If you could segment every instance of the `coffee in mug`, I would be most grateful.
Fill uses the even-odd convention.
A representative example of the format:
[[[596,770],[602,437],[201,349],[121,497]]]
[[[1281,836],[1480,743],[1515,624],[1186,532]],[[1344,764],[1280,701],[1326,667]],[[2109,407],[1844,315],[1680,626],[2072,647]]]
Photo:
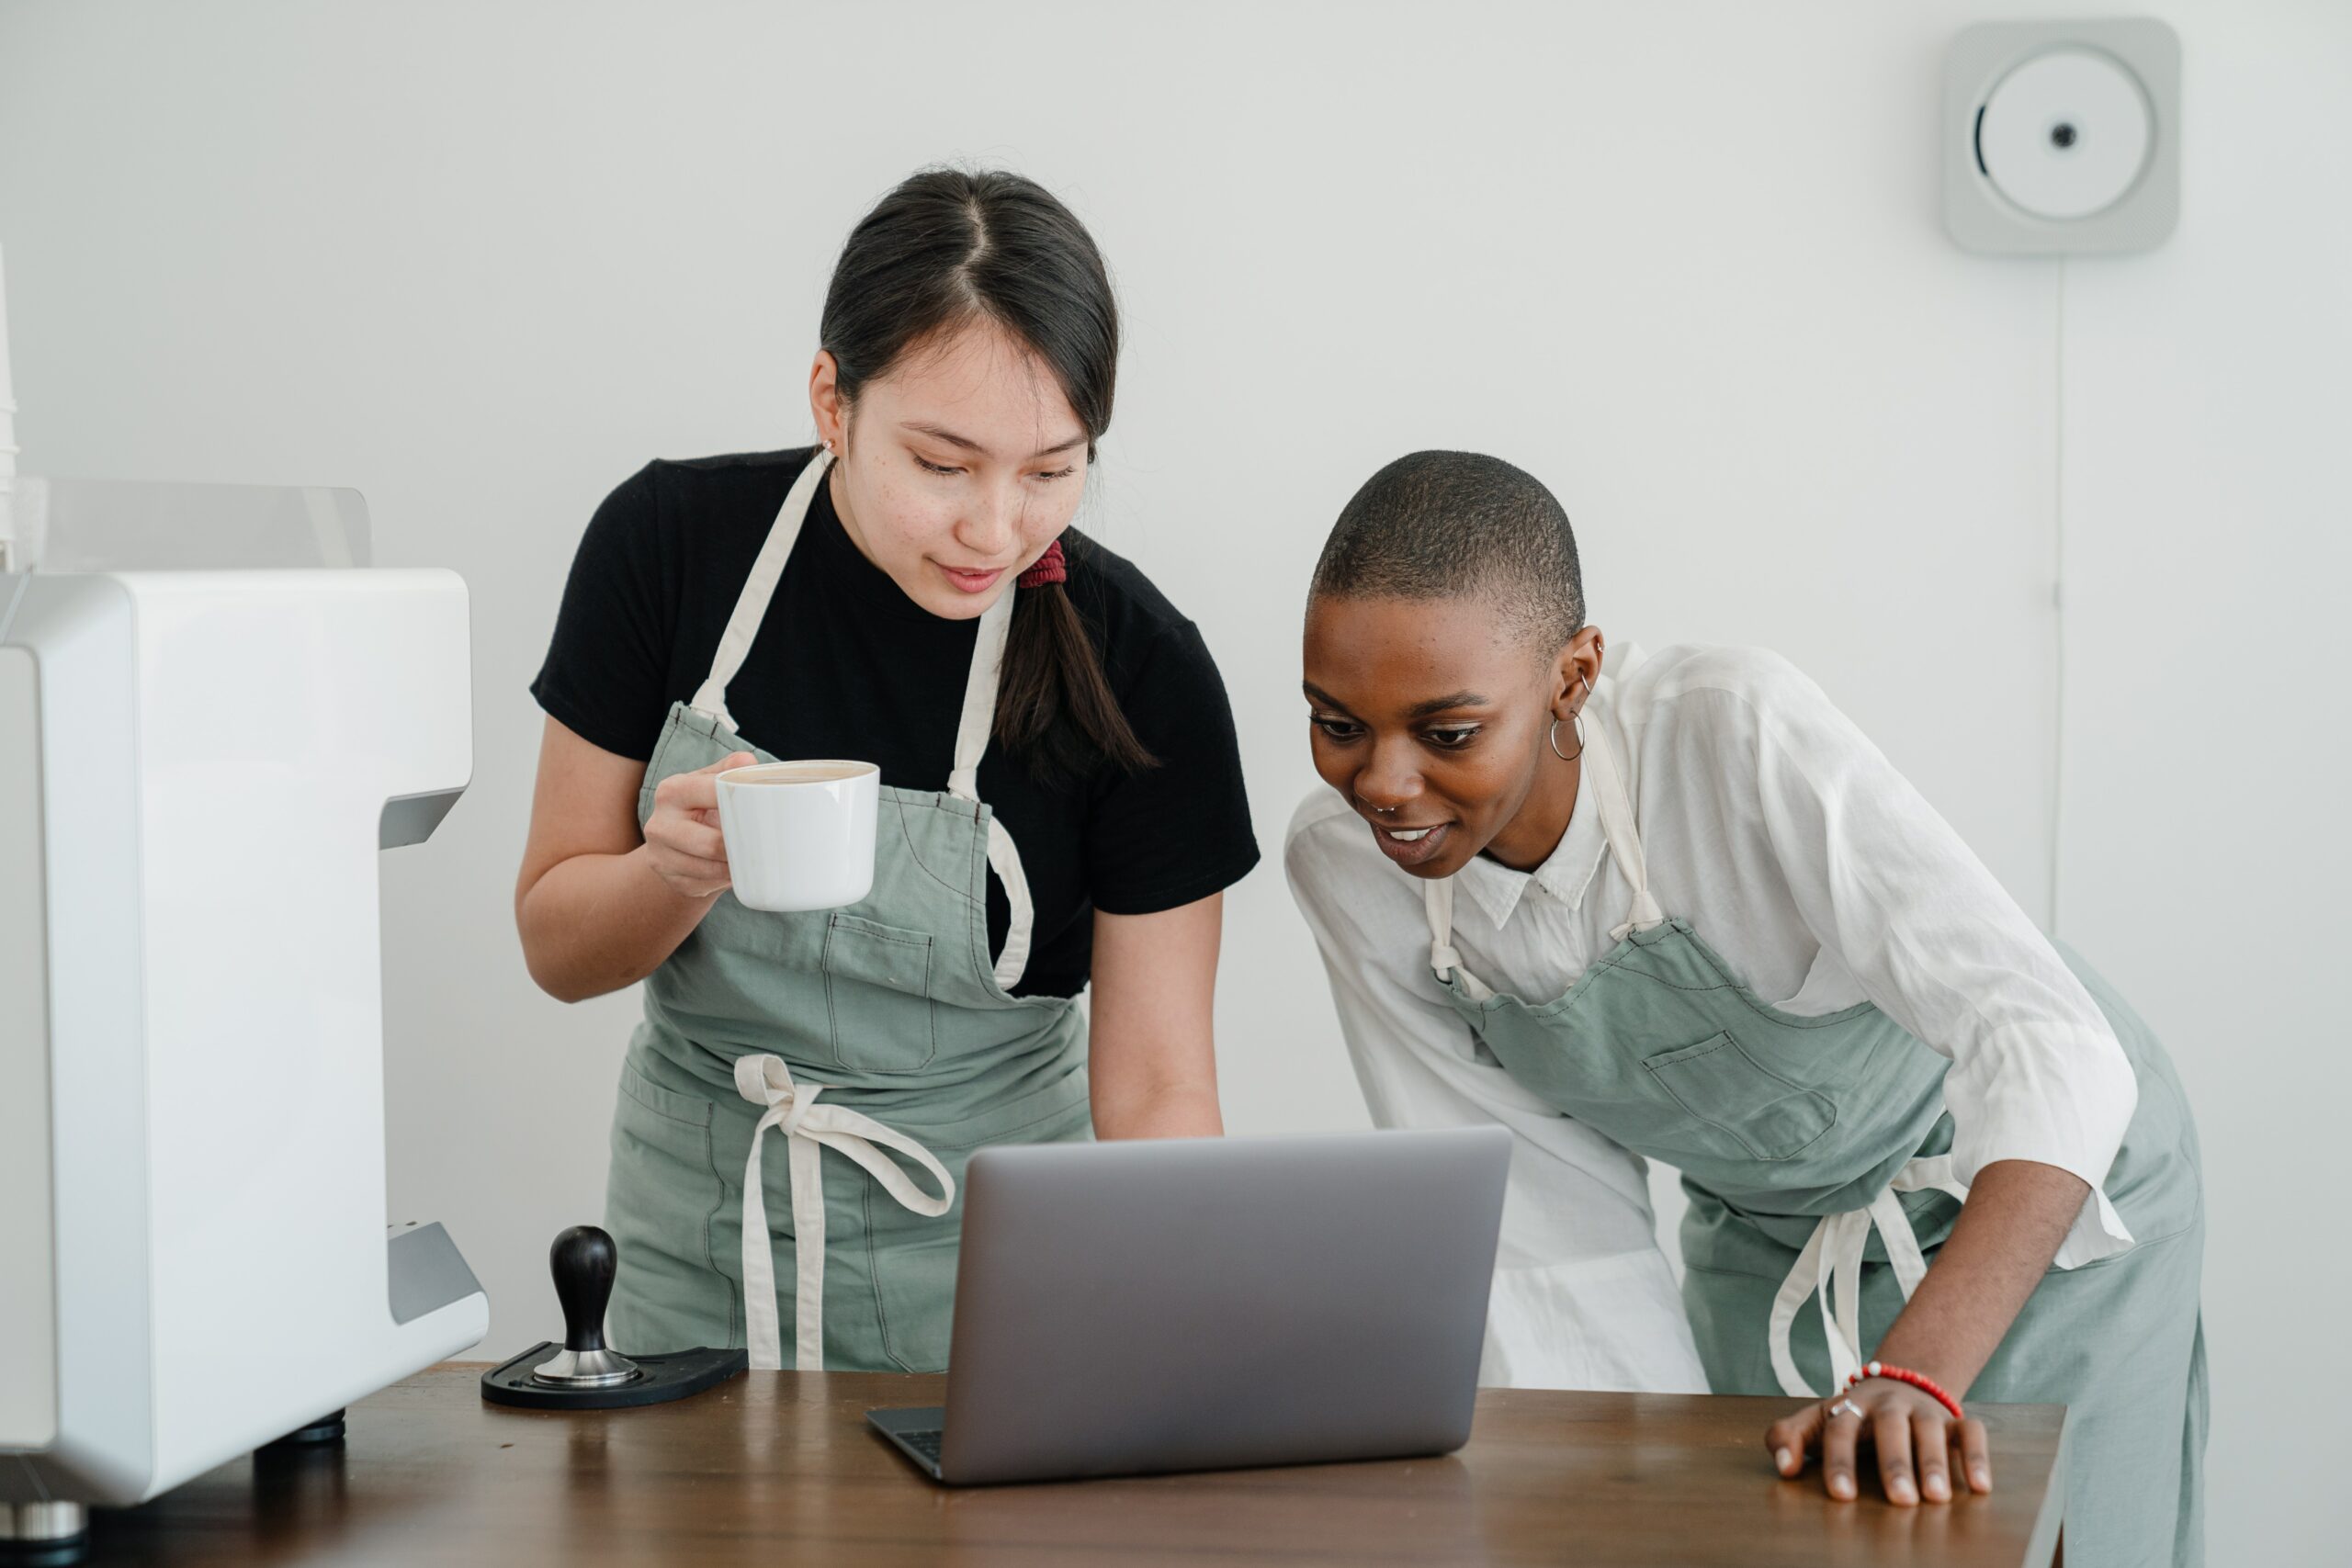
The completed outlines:
[[[873,883],[878,805],[879,769],[872,763],[842,760],[811,760],[757,764],[721,773],[717,781],[720,823],[734,895],[746,908],[773,912],[804,911],[851,905],[867,897]]]
[[[871,764],[845,761],[793,761],[756,765],[730,771],[721,776],[746,786],[802,784],[852,778],[873,769]]]

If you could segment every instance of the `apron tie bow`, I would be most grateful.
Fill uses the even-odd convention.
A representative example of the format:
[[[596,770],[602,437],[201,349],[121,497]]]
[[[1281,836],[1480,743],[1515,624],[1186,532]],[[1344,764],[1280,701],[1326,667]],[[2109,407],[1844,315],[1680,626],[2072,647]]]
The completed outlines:
[[[1790,1337],[1794,1320],[1808,1296],[1817,1296],[1829,1354],[1832,1387],[1843,1387],[1862,1361],[1860,1318],[1860,1271],[1871,1232],[1876,1228],[1883,1241],[1904,1300],[1908,1303],[1925,1275],[1928,1264],[1897,1193],[1926,1190],[1941,1190],[1964,1202],[1969,1190],[1956,1179],[1950,1155],[1917,1157],[1906,1163],[1867,1208],[1826,1215],[1818,1222],[1777,1293],[1769,1320],[1768,1341],[1773,1370],[1784,1393],[1796,1397],[1816,1397],[1795,1364]]]
[[[785,1136],[788,1153],[787,1169],[794,1224],[796,1280],[796,1371],[822,1370],[822,1314],[826,1217],[820,1151],[829,1146],[861,1166],[904,1208],[928,1218],[944,1215],[954,1203],[956,1185],[943,1164],[917,1141],[842,1105],[818,1102],[825,1085],[795,1082],[785,1061],[771,1054],[738,1057],[732,1072],[741,1098],[766,1109],[752,1131],[745,1172],[741,1218],[741,1258],[746,1313],[746,1340],[752,1370],[781,1370],[780,1327],[762,1175],[763,1135],[773,1127]],[[936,1178],[938,1195],[924,1193],[884,1148],[899,1150]]]

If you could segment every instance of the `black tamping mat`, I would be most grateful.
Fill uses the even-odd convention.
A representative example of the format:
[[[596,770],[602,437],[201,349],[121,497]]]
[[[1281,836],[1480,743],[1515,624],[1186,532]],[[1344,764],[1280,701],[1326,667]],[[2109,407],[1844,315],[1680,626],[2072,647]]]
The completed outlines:
[[[601,1388],[565,1388],[533,1382],[532,1371],[565,1348],[554,1342],[542,1342],[481,1375],[481,1395],[487,1402],[534,1409],[606,1409],[647,1405],[686,1397],[718,1384],[748,1370],[748,1352],[743,1348],[699,1348],[629,1357],[643,1375],[627,1382]]]
[[[612,1237],[598,1227],[584,1225],[569,1228],[558,1236],[548,1255],[554,1285],[566,1319],[566,1337],[562,1343],[542,1342],[484,1373],[480,1384],[486,1402],[533,1409],[610,1409],[649,1405],[684,1398],[704,1391],[749,1369],[747,1349],[697,1348],[628,1358],[608,1348],[604,1338],[604,1318],[617,1269],[618,1250]]]

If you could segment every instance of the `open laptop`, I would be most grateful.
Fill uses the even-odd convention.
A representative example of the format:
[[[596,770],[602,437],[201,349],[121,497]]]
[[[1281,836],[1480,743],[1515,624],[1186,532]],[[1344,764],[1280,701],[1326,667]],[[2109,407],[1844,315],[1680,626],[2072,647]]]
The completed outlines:
[[[871,1410],[868,1419],[929,1475],[954,1485],[1428,1455],[1457,1449],[1468,1438],[1509,1159],[1510,1134],[1492,1127],[1428,1132],[1000,1146],[978,1151],[967,1165],[946,1407]]]

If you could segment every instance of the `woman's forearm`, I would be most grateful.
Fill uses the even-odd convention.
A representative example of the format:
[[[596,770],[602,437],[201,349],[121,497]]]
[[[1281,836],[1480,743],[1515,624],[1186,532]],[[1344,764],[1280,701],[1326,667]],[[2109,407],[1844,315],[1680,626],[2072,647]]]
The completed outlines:
[[[1170,909],[1138,917],[1095,913],[1089,1049],[1091,1112],[1096,1136],[1105,1139],[1221,1135],[1213,1037],[1214,987],[1221,937],[1222,893]]]
[[[1223,1128],[1216,1084],[1166,1083],[1108,1089],[1099,1077],[1092,1084],[1091,1111],[1095,1136],[1104,1140],[1222,1135]]]
[[[1916,1293],[1877,1348],[1878,1359],[1926,1373],[1959,1398],[1973,1382],[2050,1266],[2090,1190],[2080,1178],[2055,1167],[2029,1160],[2005,1160],[1987,1166],[1977,1175],[1960,1217]]]
[[[639,981],[660,965],[696,927],[718,895],[695,898],[680,894],[651,868],[643,847],[624,854],[579,854],[550,866],[520,897],[516,913],[528,971],[542,989],[564,1001],[576,1001],[606,994]]]

